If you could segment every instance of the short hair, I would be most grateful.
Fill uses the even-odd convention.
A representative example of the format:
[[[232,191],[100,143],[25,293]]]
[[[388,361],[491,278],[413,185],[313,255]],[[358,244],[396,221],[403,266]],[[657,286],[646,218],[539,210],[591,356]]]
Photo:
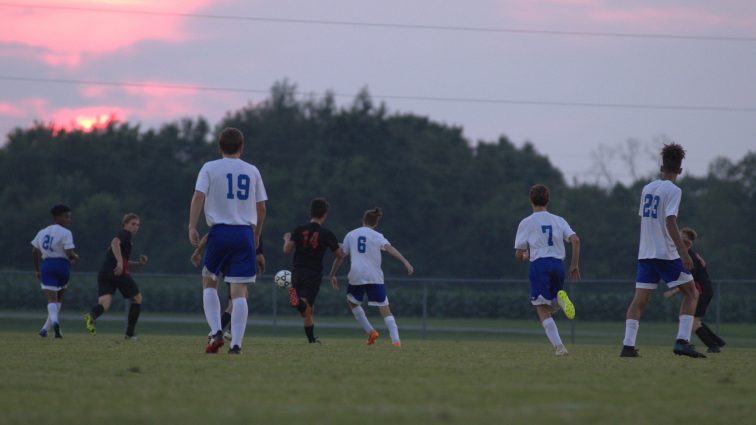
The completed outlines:
[[[135,213],[128,213],[126,214],[125,214],[122,220],[122,225],[124,225],[133,220],[138,220],[141,218]]]
[[[536,206],[546,206],[549,202],[550,190],[544,185],[540,184],[536,184],[530,188],[529,196],[532,204]]]
[[[56,218],[72,210],[67,205],[61,204],[57,204],[51,208],[50,212],[54,218]]]
[[[244,138],[241,131],[232,127],[227,127],[221,131],[219,139],[219,146],[222,153],[229,155],[235,154],[239,152],[243,146],[244,142]]]
[[[685,235],[690,241],[694,241],[697,237],[697,232],[693,229],[689,227],[685,227],[680,230],[680,233]]]
[[[685,157],[686,152],[681,145],[674,143],[670,144],[665,144],[662,149],[661,153],[662,159],[662,169],[667,172],[675,173],[680,171],[682,161]]]
[[[310,207],[310,214],[311,218],[322,218],[328,211],[330,206],[326,199],[322,197],[319,197],[312,200]]]
[[[365,224],[369,226],[373,226],[377,225],[380,219],[383,215],[382,209],[380,207],[376,207],[371,209],[364,212],[362,220]]]

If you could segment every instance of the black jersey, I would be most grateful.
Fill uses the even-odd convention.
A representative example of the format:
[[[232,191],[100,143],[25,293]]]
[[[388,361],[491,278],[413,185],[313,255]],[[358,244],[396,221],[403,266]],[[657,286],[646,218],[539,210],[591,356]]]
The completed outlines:
[[[703,286],[711,286],[711,281],[706,267],[699,256],[691,249],[687,252],[693,261],[694,266],[691,272],[693,276],[694,280]]]
[[[293,259],[294,272],[308,275],[309,276],[316,275],[319,279],[322,275],[323,269],[323,259],[326,248],[335,251],[339,248],[338,240],[334,234],[329,230],[321,226],[317,223],[312,222],[307,224],[299,226],[292,232],[291,240],[295,243],[295,251]]]
[[[128,263],[132,248],[131,237],[132,239],[132,234],[128,231],[124,229],[121,229],[116,236],[120,241],[120,248],[122,256],[124,273],[128,273]],[[112,273],[117,263],[111,247],[109,246],[107,250],[106,257],[100,270],[100,273]]]

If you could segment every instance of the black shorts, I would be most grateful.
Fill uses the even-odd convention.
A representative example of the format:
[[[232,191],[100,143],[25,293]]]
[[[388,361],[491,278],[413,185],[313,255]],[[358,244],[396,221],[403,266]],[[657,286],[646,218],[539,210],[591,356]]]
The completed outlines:
[[[98,276],[98,296],[109,295],[113,295],[117,289],[124,298],[132,298],[141,292],[130,274],[125,273],[119,276],[117,276],[111,273],[100,273]]]
[[[699,296],[694,316],[698,318],[703,318],[712,299],[713,295],[713,286],[710,281],[702,282],[696,281],[696,285],[699,290]]]
[[[292,287],[296,290],[298,297],[303,298],[312,306],[314,306],[320,287],[323,276],[298,273],[294,272],[292,278]]]

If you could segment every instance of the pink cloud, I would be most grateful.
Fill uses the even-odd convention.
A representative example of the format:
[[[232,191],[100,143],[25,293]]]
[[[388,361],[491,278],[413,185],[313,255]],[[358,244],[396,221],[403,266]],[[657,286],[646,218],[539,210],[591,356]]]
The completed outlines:
[[[0,43],[16,43],[40,49],[38,59],[53,66],[76,66],[88,55],[99,55],[130,47],[142,41],[153,40],[179,42],[192,38],[181,28],[185,18],[178,16],[159,16],[128,14],[102,13],[67,10],[1,7],[0,12]],[[212,0],[102,1],[94,0],[83,0],[78,3],[60,2],[64,6],[159,12],[192,13],[210,4]]]

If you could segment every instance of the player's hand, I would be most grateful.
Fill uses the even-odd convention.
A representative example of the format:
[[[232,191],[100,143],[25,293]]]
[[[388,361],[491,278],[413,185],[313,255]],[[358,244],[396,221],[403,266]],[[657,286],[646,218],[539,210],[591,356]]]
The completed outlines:
[[[284,242],[288,242],[291,238],[291,234],[290,232],[286,232],[283,236],[283,238]]]
[[[36,278],[38,281],[41,280],[41,275],[40,271],[35,271],[35,274]]]
[[[569,268],[569,273],[568,271],[569,278],[573,281],[579,281],[581,277],[580,274],[579,267],[577,266],[572,266],[572,264]]]
[[[198,267],[200,263],[201,259],[201,254],[195,250],[191,256],[190,259],[191,263],[196,267]]]
[[[114,274],[114,275],[118,276],[122,275],[123,271],[123,264],[120,262],[118,262],[113,270]]]
[[[189,240],[192,246],[197,247],[199,243],[199,234],[196,228],[190,228],[188,232]]]
[[[264,273],[266,268],[266,263],[265,258],[263,254],[260,254],[256,255],[256,263],[258,271],[258,273]]]
[[[139,260],[138,262],[140,266],[144,266],[148,261],[148,257],[145,255],[140,255]]]
[[[336,276],[331,276],[330,281],[331,281],[331,285],[333,289],[339,289],[338,280]]]
[[[689,273],[693,271],[694,265],[692,259],[688,253],[689,252],[683,252],[683,255],[681,255],[681,260],[685,268]]]
[[[669,299],[674,296],[677,292],[676,288],[671,290],[668,290],[663,293],[663,296],[667,299]]]
[[[408,275],[412,275],[414,272],[414,268],[409,262],[406,264],[405,265],[407,272]]]

